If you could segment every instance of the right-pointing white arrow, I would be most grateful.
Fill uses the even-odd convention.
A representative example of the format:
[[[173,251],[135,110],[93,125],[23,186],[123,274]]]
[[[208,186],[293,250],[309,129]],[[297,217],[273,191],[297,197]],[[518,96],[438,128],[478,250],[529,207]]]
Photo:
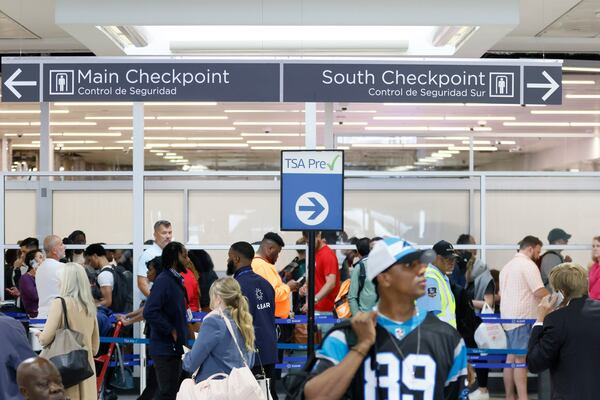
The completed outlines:
[[[37,81],[14,81],[21,73],[22,71],[19,67],[4,83],[7,88],[19,99],[22,97],[21,93],[16,90],[15,86],[37,86]]]
[[[547,88],[548,90],[541,99],[545,102],[549,96],[550,97],[560,86],[544,69],[541,74],[547,79],[548,83],[527,83],[527,88]]]

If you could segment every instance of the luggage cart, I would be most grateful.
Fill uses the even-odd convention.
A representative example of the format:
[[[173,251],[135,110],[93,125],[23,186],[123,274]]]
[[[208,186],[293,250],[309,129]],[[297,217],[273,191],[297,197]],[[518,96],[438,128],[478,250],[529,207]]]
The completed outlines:
[[[95,361],[102,364],[102,367],[99,374],[97,376],[97,386],[98,398],[101,395],[104,384],[104,379],[108,369],[115,347],[117,343],[111,342],[109,345],[108,352],[105,354],[94,358]],[[118,338],[123,325],[121,321],[117,321],[113,333],[112,338]]]

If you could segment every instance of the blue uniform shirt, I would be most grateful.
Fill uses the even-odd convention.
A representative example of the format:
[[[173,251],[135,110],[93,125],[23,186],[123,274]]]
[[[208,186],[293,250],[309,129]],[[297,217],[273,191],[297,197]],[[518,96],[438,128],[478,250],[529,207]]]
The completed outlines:
[[[259,361],[264,365],[269,365],[277,363],[277,339],[275,319],[275,291],[269,282],[254,272],[250,266],[243,267],[236,271],[233,277],[237,280],[240,285],[242,292],[248,301],[250,313],[252,314],[255,333],[255,346],[258,351],[258,357],[255,357],[255,365],[259,365]]]
[[[441,296],[443,295],[442,290],[439,286],[437,281],[432,278],[426,278],[426,290],[424,295],[417,299],[417,305],[419,309],[428,312],[434,312],[436,315],[442,311],[442,303]],[[446,282],[448,286],[446,287],[450,288],[449,278],[443,273],[435,266],[431,264],[429,264],[428,268],[434,268],[440,272]]]

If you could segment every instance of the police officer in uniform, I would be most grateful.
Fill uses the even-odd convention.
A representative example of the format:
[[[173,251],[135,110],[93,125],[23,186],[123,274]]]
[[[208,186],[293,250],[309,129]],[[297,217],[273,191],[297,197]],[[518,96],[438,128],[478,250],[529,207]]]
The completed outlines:
[[[425,294],[417,300],[417,304],[420,310],[427,312],[432,312],[441,320],[448,323],[455,328],[457,327],[456,318],[456,308],[455,299],[451,289],[450,282],[448,277],[452,272],[454,268],[455,260],[458,256],[452,244],[446,241],[442,240],[433,245],[433,250],[436,255],[435,259],[428,265],[425,273],[426,281],[426,287]]]
[[[424,253],[402,239],[391,237],[378,242],[370,253],[367,265],[367,279],[373,281],[380,300],[375,310],[354,316],[350,326],[342,324],[335,327],[324,340],[313,370],[314,375],[304,386],[304,399],[374,399],[381,400],[411,398],[422,400],[466,399],[468,394],[465,388],[467,359],[466,346],[457,331],[431,314],[420,310],[414,301],[425,293],[425,265],[421,260]]]

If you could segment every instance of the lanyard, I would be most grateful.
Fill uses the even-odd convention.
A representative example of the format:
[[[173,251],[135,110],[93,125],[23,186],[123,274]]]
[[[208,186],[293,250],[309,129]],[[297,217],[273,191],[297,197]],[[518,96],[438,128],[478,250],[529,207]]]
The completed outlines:
[[[253,271],[252,270],[251,267],[248,267],[249,269],[243,271],[235,275],[236,279],[237,278],[244,275],[249,273]]]

